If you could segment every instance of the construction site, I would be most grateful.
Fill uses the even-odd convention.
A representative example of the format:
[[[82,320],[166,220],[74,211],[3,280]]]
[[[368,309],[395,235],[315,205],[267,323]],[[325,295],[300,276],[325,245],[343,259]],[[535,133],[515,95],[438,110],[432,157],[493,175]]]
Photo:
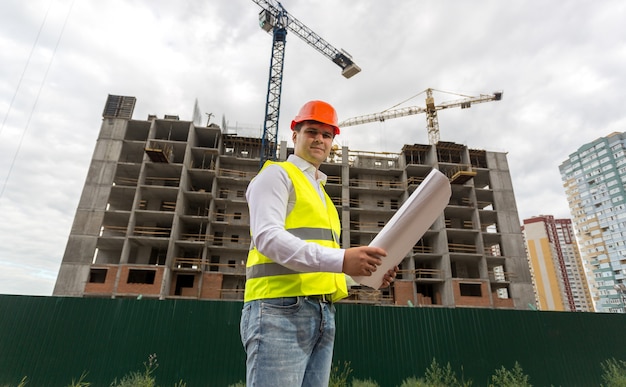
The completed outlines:
[[[185,298],[204,300],[242,300],[245,282],[245,263],[250,246],[249,219],[245,190],[258,171],[263,152],[262,139],[233,134],[216,124],[201,126],[172,115],[161,118],[151,115],[145,120],[132,119],[135,97],[109,95],[104,109],[102,124],[55,286],[54,295],[85,297],[143,297],[164,299]],[[444,211],[402,261],[397,279],[391,287],[381,290],[360,286],[349,287],[350,296],[341,302],[392,305],[529,309],[535,300],[512,184],[505,153],[469,148],[460,144],[439,141],[435,144],[407,144],[397,153],[364,152],[336,146],[319,169],[329,176],[325,188],[335,204],[342,221],[342,248],[368,244],[434,167],[450,178],[453,195]],[[286,142],[276,144],[277,160],[285,160],[293,151]]]

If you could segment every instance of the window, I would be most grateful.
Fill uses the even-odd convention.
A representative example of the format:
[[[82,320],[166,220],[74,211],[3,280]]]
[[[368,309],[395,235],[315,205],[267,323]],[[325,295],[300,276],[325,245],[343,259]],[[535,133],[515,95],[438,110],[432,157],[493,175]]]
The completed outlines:
[[[156,271],[153,270],[130,269],[128,276],[127,283],[146,284],[154,284]]]
[[[214,255],[210,257],[210,263],[213,265],[210,265],[210,271],[218,271],[220,261],[220,257],[216,255]]]
[[[90,269],[89,283],[105,283],[108,270],[106,269]]]
[[[214,245],[219,246],[221,246],[223,243],[224,237],[223,232],[216,232],[218,231],[214,232]]]
[[[460,295],[463,296],[478,297],[482,297],[481,284],[460,283],[459,285],[460,291]]]
[[[176,276],[175,295],[179,296],[183,295],[183,288],[191,288],[191,290],[194,286],[194,275],[184,274],[179,274]]]

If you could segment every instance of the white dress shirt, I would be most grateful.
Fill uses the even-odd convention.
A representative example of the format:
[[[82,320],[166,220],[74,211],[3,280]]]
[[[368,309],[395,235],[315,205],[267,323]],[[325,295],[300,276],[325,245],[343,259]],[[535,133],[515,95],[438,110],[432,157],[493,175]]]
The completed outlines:
[[[278,165],[271,165],[266,168],[253,179],[247,188],[246,195],[250,212],[250,226],[253,242],[259,252],[276,262],[293,270],[304,272],[329,272],[342,273],[344,249],[325,247],[313,242],[307,242],[293,235],[285,230],[285,218],[295,205],[295,193],[293,184],[286,171]],[[317,170],[318,178],[315,177],[316,167],[296,155],[290,155],[287,160],[297,166],[305,175],[325,201],[321,185],[326,182],[327,175]]]

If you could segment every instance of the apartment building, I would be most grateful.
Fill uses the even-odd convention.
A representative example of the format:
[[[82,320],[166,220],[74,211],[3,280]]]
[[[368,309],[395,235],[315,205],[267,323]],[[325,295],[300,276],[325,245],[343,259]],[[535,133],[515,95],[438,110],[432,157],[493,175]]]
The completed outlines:
[[[583,145],[569,156],[559,167],[580,249],[581,255],[588,275],[596,312],[626,313],[626,194],[625,190],[626,176],[626,133],[615,132]]]
[[[546,216],[542,215],[523,220],[523,232],[532,275],[535,288],[536,303],[539,310],[593,312],[593,305],[572,224],[571,219],[556,219],[551,215]]]
[[[215,124],[201,126],[174,116],[136,120],[131,117],[136,98],[110,95],[105,106],[102,124],[54,290],[55,295],[86,297],[137,297],[242,300],[245,281],[245,263],[250,243],[249,224],[245,190],[259,169],[262,139],[234,134]],[[368,244],[432,169],[436,168],[451,178],[453,192],[448,206],[402,262],[398,278],[392,287],[381,291],[354,285],[346,302],[425,306],[504,308],[527,309],[534,306],[533,291],[506,154],[473,149],[452,142],[440,142],[436,145],[405,145],[399,153],[356,152],[337,146],[320,169],[329,176],[326,189],[336,205],[343,224],[341,244],[345,247]],[[294,151],[283,141],[278,146],[278,159],[283,160]]]

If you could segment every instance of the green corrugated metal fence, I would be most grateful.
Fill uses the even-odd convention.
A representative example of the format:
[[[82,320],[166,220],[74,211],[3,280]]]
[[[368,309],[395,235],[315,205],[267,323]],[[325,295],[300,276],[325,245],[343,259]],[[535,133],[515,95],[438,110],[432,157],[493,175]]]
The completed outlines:
[[[156,353],[159,364],[154,376],[161,387],[172,386],[181,379],[191,386],[227,386],[245,379],[245,359],[238,332],[241,303],[224,301],[101,299],[17,296],[0,296],[0,385],[17,385],[23,376],[28,376],[28,387],[65,386],[87,371],[87,380],[95,387],[104,386],[132,371],[142,371],[149,354]],[[338,304],[335,364],[349,361],[354,378],[375,380],[382,386],[397,386],[409,376],[422,376],[434,357],[442,366],[449,362],[459,378],[471,379],[475,386],[485,386],[494,370],[502,366],[511,369],[518,360],[534,386],[599,386],[601,381],[601,362],[610,358],[626,360],[626,315],[477,309],[419,308]]]

